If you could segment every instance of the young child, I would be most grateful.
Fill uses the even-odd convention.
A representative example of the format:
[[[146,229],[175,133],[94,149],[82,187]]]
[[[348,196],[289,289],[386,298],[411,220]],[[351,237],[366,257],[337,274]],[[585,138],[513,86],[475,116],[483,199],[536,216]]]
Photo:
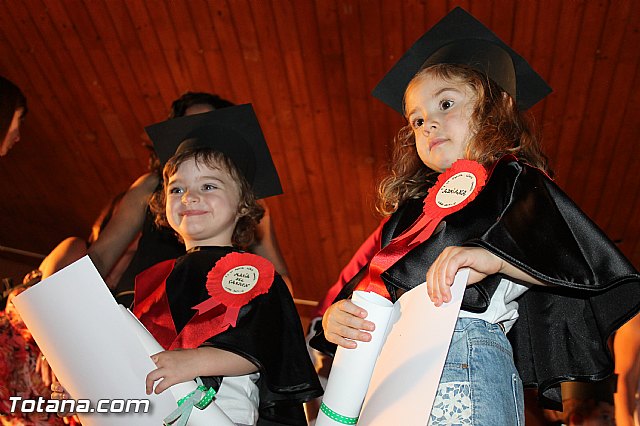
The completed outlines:
[[[374,95],[404,115],[409,124],[398,133],[390,174],[379,186],[379,210],[390,216],[382,231],[382,250],[371,260],[368,279],[388,292],[393,301],[426,279],[429,297],[437,307],[450,300],[452,280],[459,268],[470,267],[470,276],[431,414],[430,425],[524,425],[522,385],[538,387],[543,400],[560,404],[559,382],[569,380],[600,381],[614,370],[605,339],[640,309],[640,275],[605,236],[545,174],[545,160],[532,129],[521,114],[551,91],[521,57],[465,11],[458,7],[417,41],[375,88]],[[323,319],[325,339],[346,348],[354,348],[357,341],[368,341],[375,324],[366,320],[367,313],[346,299],[330,306]],[[474,174],[476,185],[467,190],[449,186],[447,178]],[[438,199],[439,195],[455,193],[462,202],[451,210]],[[321,350],[322,340],[311,343]]]
[[[150,172],[138,178],[127,191],[118,210],[110,224],[96,241],[89,247],[89,254],[99,272],[104,276],[111,271],[122,256],[132,244],[137,244],[134,254],[112,291],[118,302],[128,307],[132,306],[135,278],[139,273],[152,266],[165,260],[177,258],[185,253],[185,246],[179,242],[170,228],[157,228],[154,223],[154,216],[148,208],[148,200],[154,192],[163,190],[158,184],[161,179],[162,167],[154,154],[150,158]],[[265,208],[265,214],[257,226],[255,242],[246,250],[270,260],[291,290],[292,286],[288,274],[288,269],[279,247],[277,238],[266,201],[260,200],[261,205]],[[214,94],[203,92],[187,92],[172,102],[169,119],[207,112],[233,106],[231,102]],[[165,162],[174,152],[163,152]]]
[[[170,226],[184,242],[188,253],[177,259],[163,262],[141,273],[136,280],[134,313],[166,350],[151,357],[158,368],[149,374],[146,381],[147,391],[160,393],[172,385],[201,377],[206,385],[216,389],[216,403],[236,424],[253,425],[260,419],[275,424],[307,425],[301,403],[319,395],[322,391],[307,352],[300,322],[290,293],[271,263],[263,258],[239,250],[252,243],[255,227],[264,212],[255,199],[281,193],[280,183],[251,105],[243,105],[168,121],[146,128],[162,161],[168,153],[176,152],[166,163],[163,173],[165,191],[154,197],[150,203],[159,224]]]

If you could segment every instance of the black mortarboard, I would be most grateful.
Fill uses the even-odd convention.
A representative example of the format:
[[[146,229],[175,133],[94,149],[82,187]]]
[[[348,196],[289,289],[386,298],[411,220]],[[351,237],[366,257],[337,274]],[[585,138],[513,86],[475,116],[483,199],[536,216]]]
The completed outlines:
[[[211,148],[228,156],[249,182],[257,198],[264,198],[283,193],[278,175],[256,115],[250,103],[220,109],[205,113],[181,117],[154,124],[145,128],[153,144],[158,157],[163,165],[175,154],[190,148]]]
[[[474,17],[458,6],[448,14],[421,37],[410,48],[383,78],[373,91],[373,95],[402,114],[404,94],[409,82],[422,67],[441,63],[460,64],[469,66],[485,74],[512,96],[521,110],[526,110],[549,94],[551,89],[523,58]]]

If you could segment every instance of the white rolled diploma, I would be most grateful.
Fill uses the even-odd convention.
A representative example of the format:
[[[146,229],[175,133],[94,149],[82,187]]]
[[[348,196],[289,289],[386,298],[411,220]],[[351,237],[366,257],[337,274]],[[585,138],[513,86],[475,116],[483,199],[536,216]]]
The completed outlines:
[[[355,291],[352,297],[352,302],[367,311],[367,320],[375,323],[375,330],[371,332],[372,338],[369,342],[357,342],[357,348],[349,349],[338,347],[335,355],[322,402],[323,406],[318,415],[315,426],[323,426],[353,424],[356,420],[349,421],[344,419],[357,419],[359,415],[369,384],[376,361],[383,345],[389,320],[393,310],[393,304],[385,298],[373,292]]]
[[[436,394],[468,279],[469,269],[463,268],[457,272],[451,290],[451,300],[436,308],[427,295],[426,282],[405,293],[395,304],[394,313],[390,319],[384,346],[378,356],[359,418],[358,426],[386,426],[391,424],[406,425],[428,425],[432,406]]]
[[[94,407],[100,399],[129,401],[133,399],[148,400],[150,405],[149,413],[78,413],[84,426],[161,426],[164,418],[177,408],[177,401],[196,388],[197,384],[184,383],[171,387],[171,392],[145,395],[145,379],[147,374],[156,368],[149,356],[163,350],[135,317],[119,308],[88,256],[77,261],[17,296],[13,301],[19,313],[60,381],[73,398],[90,400]],[[233,424],[217,407],[211,405],[204,410],[194,409],[187,424],[194,426],[217,424],[224,426]],[[151,339],[139,338],[145,334]]]
[[[57,377],[74,399],[90,400],[95,409],[99,400],[149,400],[150,409],[149,413],[78,413],[83,426],[158,426],[176,406],[175,400],[169,394],[145,395],[145,376],[156,367],[132,331],[128,329],[118,306],[87,255],[25,291],[13,299],[14,304]]]
[[[211,425],[228,426],[233,426],[234,424],[224,412],[213,402],[203,410],[194,407],[189,417],[188,426],[207,426]],[[134,332],[149,356],[164,351],[162,347],[143,325],[135,316],[135,315],[122,305],[119,305],[128,327]],[[170,387],[169,390],[176,402],[198,388],[194,380],[190,382],[179,383]]]

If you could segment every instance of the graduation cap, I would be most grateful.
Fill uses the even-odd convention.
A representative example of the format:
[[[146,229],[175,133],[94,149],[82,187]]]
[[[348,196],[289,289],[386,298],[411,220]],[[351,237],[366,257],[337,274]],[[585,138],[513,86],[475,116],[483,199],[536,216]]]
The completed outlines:
[[[521,110],[526,110],[549,94],[552,90],[546,83],[531,67],[526,60],[501,40],[489,29],[462,8],[456,7],[412,45],[409,49],[383,78],[373,91],[372,95],[402,114],[404,94],[411,79],[424,67],[442,63],[466,65],[486,75],[512,96]]]
[[[259,123],[251,104],[246,104],[219,109],[205,113],[175,118],[145,127],[145,129],[153,143],[157,155],[163,165],[174,155],[189,149],[208,148],[221,152],[230,158],[249,183],[257,198],[264,198],[283,193],[280,181]]]

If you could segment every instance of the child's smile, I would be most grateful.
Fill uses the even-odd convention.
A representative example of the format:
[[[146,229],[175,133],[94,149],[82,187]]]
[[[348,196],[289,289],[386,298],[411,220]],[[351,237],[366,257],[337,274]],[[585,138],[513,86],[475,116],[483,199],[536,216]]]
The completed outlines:
[[[239,192],[239,187],[227,171],[220,168],[210,168],[206,164],[198,163],[193,159],[189,159],[180,165],[175,174],[171,176],[167,188],[166,216],[169,223],[174,230],[182,236],[187,249],[200,245],[209,245],[226,246],[230,245],[233,233],[238,218]]]
[[[207,211],[203,210],[184,210],[180,213],[178,213],[182,216],[194,216],[203,215],[207,213]]]
[[[414,132],[418,155],[425,165],[434,170],[440,172],[445,170],[458,159],[464,158],[466,147],[472,135],[471,126],[471,118],[476,97],[467,85],[460,83],[448,81],[432,75],[427,75],[412,82],[409,86],[406,93],[406,104],[407,118]]]

